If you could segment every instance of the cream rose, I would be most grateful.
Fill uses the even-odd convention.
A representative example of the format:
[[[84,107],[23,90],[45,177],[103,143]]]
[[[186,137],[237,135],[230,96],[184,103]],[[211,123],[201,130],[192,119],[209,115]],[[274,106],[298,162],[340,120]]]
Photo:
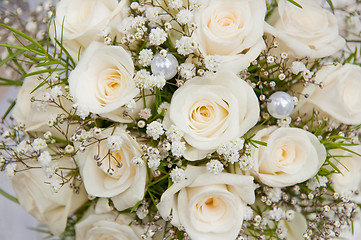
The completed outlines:
[[[361,67],[351,64],[345,64],[336,66],[332,65],[323,67],[317,72],[314,80],[318,83],[322,82],[323,86],[322,88],[313,84],[309,84],[302,92],[302,94],[307,94],[309,98],[305,98],[304,95],[300,96],[300,100],[294,111],[296,113],[301,116],[308,114],[308,117],[311,117],[313,108],[319,111],[344,124],[361,124],[361,97],[359,91],[361,88]]]
[[[122,107],[136,97],[139,92],[133,79],[134,67],[130,54],[125,51],[121,46],[107,46],[101,43],[93,42],[84,53],[82,58],[76,67],[71,73],[69,77],[69,82],[70,92],[73,96],[75,101],[83,111],[99,114],[103,117],[119,122],[131,122],[132,120],[128,117],[123,116],[124,109]]]
[[[221,173],[217,175],[208,173],[205,167],[200,167],[188,166],[185,171],[186,180],[174,184],[163,193],[161,200],[157,207],[163,219],[167,219],[168,216],[172,216],[171,224],[177,227],[183,226],[191,239],[196,239],[219,240],[219,239],[232,240],[236,238],[242,226],[247,204],[253,204],[255,200],[253,181],[253,177],[227,173]]]
[[[79,52],[83,52],[93,40],[99,39],[103,41],[101,34],[105,30],[109,31],[110,36],[114,37],[117,32],[116,28],[121,22],[125,15],[125,11],[128,4],[128,0],[121,0],[119,3],[118,0],[61,0],[56,7],[56,14],[54,22],[51,25],[52,30],[50,32],[54,35],[51,37],[58,39],[67,50],[75,61],[77,61]]]
[[[115,136],[120,139],[121,145],[119,150],[109,150],[109,145],[107,140],[103,140],[98,143],[88,146],[84,152],[78,152],[76,158],[83,181],[88,194],[98,197],[112,198],[115,208],[121,211],[135,205],[139,200],[143,199],[146,180],[146,166],[136,166],[131,163],[132,158],[141,156],[141,150],[139,144],[128,134],[122,129],[118,127],[113,133],[113,128],[104,130],[99,139],[109,138],[111,136]],[[99,156],[98,161],[94,160],[94,156]],[[97,163],[101,163],[99,167]]]
[[[332,149],[329,153],[335,157],[339,162],[336,167],[342,172],[340,173],[335,173],[331,175],[331,179],[332,185],[335,191],[339,193],[349,193],[357,191],[360,191],[361,177],[360,173],[361,171],[361,157],[347,151],[340,149]],[[354,147],[347,147],[351,150],[359,154],[361,153],[361,146],[356,146]],[[333,161],[335,159],[330,159]]]
[[[208,154],[216,150],[218,146],[225,142],[241,136],[244,134],[257,123],[259,116],[259,102],[252,88],[244,81],[231,72],[220,72],[204,77],[196,77],[188,81],[174,93],[164,124],[166,128],[173,124],[184,133],[184,138],[187,144],[184,157],[190,161],[202,159]]]
[[[41,87],[32,93],[33,90],[42,83],[47,76],[43,74],[39,75],[35,75],[25,78],[22,86],[19,90],[14,108],[12,112],[12,115],[17,122],[25,125],[25,131],[33,133],[38,133],[42,136],[44,132],[50,131],[55,137],[64,138],[64,135],[54,128],[53,127],[49,127],[48,122],[53,116],[66,114],[66,112],[54,104],[48,104],[42,105],[41,101],[50,98],[50,91],[47,84]],[[62,106],[67,110],[71,110],[72,103],[64,97],[59,97],[59,100],[56,100],[57,103],[61,102]],[[68,130],[68,136],[70,136],[74,133],[77,126],[73,124],[70,124]],[[32,68],[29,72],[44,70],[41,68]],[[64,129],[68,127],[62,127],[68,123],[59,125]],[[32,102],[33,97],[36,101]],[[62,91],[65,93],[64,88]]]
[[[326,158],[326,151],[324,147],[314,135],[307,131],[297,128],[288,128],[268,127],[257,132],[253,139],[266,142],[267,146],[252,147],[252,156],[255,162],[251,173],[261,182],[269,186],[276,187],[284,187],[303,182],[316,175]]]
[[[79,240],[97,240],[102,239],[125,240],[141,240],[141,234],[143,234],[143,230],[139,225],[131,224],[134,218],[129,215],[125,214],[120,214],[117,212],[111,212],[104,214],[87,214],[80,222],[75,225],[76,239]]]
[[[298,7],[286,0],[278,0],[278,7],[273,12],[268,21],[265,28],[265,32],[269,33],[275,36],[280,43],[280,48],[297,58],[302,58],[307,56],[313,58],[319,58],[329,56],[335,53],[343,48],[345,44],[345,40],[339,35],[337,20],[335,16],[328,10],[324,9],[317,3],[313,0],[299,0],[297,1],[303,8]]]
[[[206,55],[220,55],[222,63],[220,70],[232,71],[236,73],[248,67],[251,61],[256,59],[265,46],[262,36],[264,31],[264,19],[266,11],[266,5],[264,0],[209,0],[202,2],[202,7],[194,13],[194,22],[198,25],[194,35],[199,45],[200,52]]]
[[[53,234],[57,236],[61,234],[65,229],[67,222],[67,218],[82,206],[88,199],[84,188],[81,186],[79,193],[74,193],[74,189],[70,187],[70,182],[62,186],[59,192],[55,193],[51,192],[50,186],[47,182],[51,181],[51,179],[46,178],[42,168],[37,169],[34,169],[17,172],[12,179],[12,185],[17,198],[21,206],[38,221],[46,225]],[[57,163],[62,167],[70,167],[72,166],[70,158],[63,158]],[[34,167],[39,167],[38,163],[34,161],[34,162],[27,161],[27,164]],[[66,172],[62,172],[66,175]]]

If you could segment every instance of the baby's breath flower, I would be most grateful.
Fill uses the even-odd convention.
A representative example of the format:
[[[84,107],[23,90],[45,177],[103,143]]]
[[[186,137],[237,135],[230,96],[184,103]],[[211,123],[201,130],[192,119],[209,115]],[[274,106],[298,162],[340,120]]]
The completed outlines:
[[[112,151],[116,151],[120,150],[123,143],[123,140],[121,136],[117,135],[113,135],[108,137],[107,144],[106,143],[107,148],[111,150]]]
[[[307,71],[307,69],[305,65],[304,64],[304,63],[298,61],[294,61],[292,64],[291,69],[292,73],[297,75],[298,74],[301,72]]]
[[[149,108],[143,108],[145,109],[141,109],[139,113],[139,117],[146,120],[150,118],[152,116],[151,109]]]
[[[64,93],[62,92],[61,87],[60,85],[55,85],[57,86],[53,86],[50,91],[50,95],[53,100],[55,100]]]
[[[177,10],[183,6],[183,0],[169,0],[169,7],[172,9]]]
[[[166,41],[167,37],[167,33],[162,29],[158,27],[156,28],[151,30],[150,34],[149,35],[149,40],[151,45],[160,45]]]
[[[184,153],[186,149],[185,142],[179,141],[173,141],[171,145],[171,150],[173,155],[177,157],[181,157]]]
[[[71,145],[67,145],[65,148],[65,152],[69,154],[74,152],[74,147]]]
[[[45,152],[42,152],[38,158],[38,163],[39,161],[40,166],[45,167],[49,166],[51,162],[52,158],[49,152],[47,151],[43,151]]]
[[[309,189],[314,190],[317,188],[321,187],[325,187],[326,186],[328,182],[328,178],[324,176],[319,176],[317,177],[318,178],[314,177],[308,181],[307,181],[306,185]]]
[[[185,56],[189,54],[193,53],[193,51],[197,48],[197,44],[196,43],[191,37],[183,36],[180,40],[176,40],[176,44],[177,52],[180,54]]]
[[[194,64],[190,63],[182,63],[179,67],[179,73],[181,77],[187,80],[190,79],[195,76],[195,72],[196,68]]]
[[[131,164],[132,164],[138,167],[144,166],[144,160],[140,157],[135,157],[131,160]]]
[[[16,163],[11,163],[7,165],[6,165],[5,169],[6,175],[11,179],[15,174],[15,170],[16,172],[17,167]]]
[[[210,160],[206,165],[206,169],[207,167],[208,172],[216,175],[222,172],[224,168],[223,164],[218,160],[214,159],[212,160]]]
[[[34,140],[32,144],[32,146],[35,152],[36,151],[40,151],[46,148],[47,146],[46,141],[44,139],[38,138]]]
[[[157,140],[160,136],[164,134],[164,132],[162,123],[161,123],[157,121],[153,121],[147,125],[146,133],[155,140]]]
[[[139,52],[139,64],[143,66],[149,66],[151,63],[153,57],[153,53],[151,49],[143,49],[143,50]]]
[[[178,129],[175,125],[171,125],[169,129],[166,131],[166,135],[167,137],[171,142],[180,141],[184,134],[181,130]]]
[[[217,71],[220,66],[222,61],[221,62],[221,57],[217,55],[206,55],[204,58],[204,62],[205,66],[209,71],[213,71],[213,72]]]
[[[132,112],[134,111],[136,107],[136,103],[134,99],[132,99],[124,106],[126,107],[126,111],[131,113]]]
[[[193,18],[193,13],[190,11],[186,9],[181,9],[183,10],[180,10],[176,16],[176,18],[178,22],[178,23],[182,24],[186,24],[190,23],[190,22]]]
[[[170,105],[168,102],[164,102],[160,104],[157,110],[157,113],[160,114],[164,111],[165,112],[167,111]]]
[[[49,183],[50,183],[50,188],[53,193],[58,193],[60,190],[62,186],[63,181],[61,179],[57,178],[52,178]]]
[[[177,183],[183,181],[185,178],[185,173],[183,169],[176,167],[173,169],[172,169],[169,175],[171,179],[174,183]]]

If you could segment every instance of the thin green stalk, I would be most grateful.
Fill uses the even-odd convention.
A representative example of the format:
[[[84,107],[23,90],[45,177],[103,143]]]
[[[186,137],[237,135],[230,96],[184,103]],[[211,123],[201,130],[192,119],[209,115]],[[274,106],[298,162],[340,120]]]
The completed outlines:
[[[18,199],[7,193],[7,192],[0,188],[0,194],[9,200],[15,203],[19,204],[19,203]]]

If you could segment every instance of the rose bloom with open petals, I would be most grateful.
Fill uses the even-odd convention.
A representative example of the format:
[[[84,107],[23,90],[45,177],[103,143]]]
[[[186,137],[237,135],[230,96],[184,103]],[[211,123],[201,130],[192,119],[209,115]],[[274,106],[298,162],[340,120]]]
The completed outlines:
[[[267,146],[252,147],[252,156],[255,162],[254,166],[251,172],[260,182],[272,187],[284,187],[289,186],[306,181],[316,175],[318,171],[326,159],[326,151],[324,146],[319,141],[316,136],[309,132],[298,128],[279,128],[274,126],[272,127],[265,128],[257,132],[253,139],[265,142]]]
[[[87,214],[75,225],[76,239],[79,240],[98,240],[102,239],[123,240],[142,240],[141,235],[143,231],[142,227],[134,224],[131,224],[135,217],[127,214],[120,214],[117,212],[110,212],[103,214]]]
[[[189,80],[174,93],[167,115],[164,121],[165,128],[175,125],[180,131],[184,132],[184,138],[187,144],[184,156],[187,160],[193,161],[202,159],[209,153],[213,152],[223,143],[234,139],[240,137],[244,134],[257,123],[259,116],[259,102],[253,90],[247,83],[231,72],[220,72],[202,77],[197,77]]]
[[[266,11],[266,5],[264,0],[207,0],[202,2],[202,6],[194,14],[194,21],[197,26],[194,36],[199,44],[199,48],[202,54],[207,55],[217,55],[221,57],[222,64],[220,70],[232,71],[236,73],[248,67],[251,62],[258,57],[258,56],[265,47],[264,39],[262,38],[264,30],[264,19]]]
[[[121,0],[120,2],[117,0],[61,0],[56,7],[56,15],[54,20],[54,24],[51,24],[51,33],[53,38],[55,38],[62,43],[74,60],[77,61],[79,53],[82,53],[89,45],[94,40],[98,40],[103,41],[102,31],[107,31],[113,38],[117,32],[116,28],[121,22],[125,15],[123,10],[126,10],[128,4],[128,0]]]
[[[227,173],[221,173],[217,175],[209,173],[205,167],[188,166],[185,171],[186,179],[173,185],[163,193],[161,200],[157,207],[163,219],[167,219],[168,216],[172,216],[171,224],[177,227],[183,226],[191,239],[198,240],[217,240],[221,239],[228,240],[234,240],[240,232],[246,212],[246,208],[247,204],[253,204],[255,200],[253,181],[253,177]]]
[[[139,201],[143,199],[146,180],[146,166],[136,166],[131,163],[131,160],[135,157],[141,157],[141,150],[139,144],[128,134],[122,129],[118,127],[113,133],[113,128],[104,130],[99,138],[107,138],[112,135],[120,138],[122,142],[119,150],[111,151],[107,146],[107,140],[100,141],[98,149],[98,144],[93,144],[87,147],[83,153],[79,151],[75,157],[78,163],[80,171],[87,193],[93,196],[100,197],[111,198],[116,209],[120,211],[134,206]],[[99,156],[100,166],[98,166],[97,161],[94,160],[94,156]],[[108,171],[111,168],[114,170],[110,175]]]
[[[345,40],[339,35],[337,19],[330,10],[324,9],[314,0],[297,0],[296,2],[302,6],[302,8],[296,6],[287,0],[278,0],[278,6],[273,12],[268,20],[268,24],[266,24],[265,31],[275,36],[280,43],[279,47],[282,51],[287,52],[294,57],[298,58],[302,58],[307,56],[313,58],[320,58],[332,55],[343,48],[345,44]]]
[[[300,100],[293,112],[302,117],[311,118],[313,109],[314,109],[325,115],[345,124],[352,124],[354,125],[361,124],[361,97],[359,91],[361,88],[361,67],[353,64],[346,64],[334,66],[336,65],[323,66],[316,74],[314,79],[316,83],[322,83],[324,87],[320,88],[317,84],[310,84],[305,88],[301,92]],[[307,94],[307,99],[303,96]]]
[[[124,109],[124,105],[130,102],[139,92],[133,79],[134,69],[134,65],[129,53],[119,46],[107,46],[101,43],[93,42],[84,53],[76,67],[71,73],[69,77],[69,83],[70,91],[75,101],[83,111],[87,111],[118,122],[131,122],[132,120],[128,117],[123,116]]]

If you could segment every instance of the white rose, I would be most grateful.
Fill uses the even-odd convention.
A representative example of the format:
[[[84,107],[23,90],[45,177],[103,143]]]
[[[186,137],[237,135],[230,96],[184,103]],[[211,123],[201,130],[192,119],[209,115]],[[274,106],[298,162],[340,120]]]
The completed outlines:
[[[198,239],[217,240],[221,239],[228,240],[234,240],[239,233],[242,226],[247,204],[253,204],[255,200],[253,181],[253,177],[227,173],[221,173],[217,175],[208,173],[205,167],[200,167],[188,166],[185,171],[186,179],[178,183],[175,183],[163,193],[161,200],[157,207],[163,219],[167,219],[168,216],[172,216],[171,224],[177,227],[183,226],[191,239]]]
[[[314,80],[318,83],[322,82],[323,86],[322,88],[315,84],[310,84],[302,91],[302,95],[294,111],[296,113],[301,116],[308,113],[308,117],[311,117],[313,108],[323,113],[328,115],[334,119],[345,124],[361,124],[361,97],[358,90],[361,89],[361,67],[353,64],[337,65],[323,66],[316,74]],[[304,94],[308,94],[308,98],[304,98]]]
[[[54,21],[51,25],[52,30],[50,31],[53,35],[52,37],[56,39],[63,44],[63,45],[75,61],[77,61],[79,52],[83,52],[93,40],[99,39],[103,41],[101,34],[101,31],[108,29],[110,36],[114,37],[117,31],[116,28],[121,22],[125,15],[125,11],[128,4],[128,0],[121,0],[119,3],[118,0],[61,0],[56,7],[56,16]]]
[[[44,95],[48,94],[49,96],[50,89],[48,89],[49,85],[46,84],[32,93],[32,91],[42,83],[47,76],[48,75],[43,74],[39,75],[35,75],[25,78],[22,86],[19,90],[14,108],[12,112],[12,115],[17,122],[25,125],[25,131],[33,133],[43,133],[50,131],[55,136],[61,138],[65,136],[53,127],[49,127],[48,122],[52,117],[58,115],[58,114],[67,115],[65,111],[54,104],[46,103],[43,108],[40,100],[44,100]],[[65,110],[71,110],[72,102],[63,97],[59,97],[59,100],[56,100],[57,104],[60,101]],[[68,136],[70,136],[74,133],[77,126],[73,124],[69,124],[70,128],[68,130]],[[67,121],[63,124],[58,124],[62,129],[66,129]],[[29,72],[44,70],[41,68],[32,68]],[[33,98],[38,101],[31,102],[32,97]]]
[[[206,55],[217,55],[221,56],[222,65],[219,70],[232,71],[236,73],[248,67],[251,62],[256,59],[265,46],[263,39],[264,25],[264,19],[266,11],[266,5],[264,0],[206,0],[202,5],[194,14],[194,21],[197,26],[194,36],[199,44],[200,52]]]
[[[131,223],[135,220],[131,215],[124,214],[120,214],[117,212],[110,212],[112,213],[100,214],[89,214],[83,218],[80,222],[75,225],[76,239],[79,240],[97,240],[102,239],[125,240],[141,240],[141,234],[143,233],[143,229],[139,226]]]
[[[297,58],[302,58],[307,56],[313,58],[319,58],[329,56],[335,53],[343,48],[345,44],[345,40],[339,35],[337,20],[335,16],[328,10],[324,9],[317,3],[313,0],[299,0],[297,1],[303,8],[298,7],[286,0],[278,0],[278,7],[273,12],[268,21],[265,28],[265,32],[269,33],[277,37],[277,41],[280,41],[280,47],[285,51]]]
[[[269,186],[276,187],[284,187],[303,182],[316,175],[326,158],[326,151],[324,147],[314,135],[307,131],[297,128],[288,128],[268,127],[257,132],[253,139],[266,142],[267,146],[252,147],[252,156],[255,162],[251,173],[261,182]]]
[[[167,128],[172,124],[176,126],[180,131],[184,132],[184,138],[187,144],[184,156],[187,159],[192,161],[202,159],[208,154],[216,150],[218,146],[227,141],[232,140],[243,135],[258,122],[259,114],[259,102],[252,88],[244,81],[231,72],[217,72],[219,73],[207,75],[207,77],[197,77],[189,80],[174,93],[165,121],[165,127]]]
[[[51,181],[47,178],[37,162],[33,162],[27,161],[27,164],[34,167],[39,167],[38,169],[34,169],[17,172],[12,179],[12,185],[17,198],[21,206],[38,221],[46,225],[54,235],[58,236],[64,231],[67,223],[67,218],[82,206],[88,199],[84,188],[82,186],[79,193],[74,193],[74,189],[70,187],[70,182],[61,187],[59,192],[55,193],[51,192],[50,185],[46,183]],[[58,163],[60,167],[72,167],[71,160],[72,159],[63,157]],[[62,172],[66,175],[66,172]]]
[[[131,101],[139,92],[133,79],[134,67],[130,54],[125,51],[121,46],[107,46],[101,43],[93,42],[84,53],[76,67],[71,73],[69,77],[69,82],[70,92],[73,96],[75,101],[83,111],[87,111],[118,122],[131,122],[132,120],[128,117],[123,116],[124,109],[121,108]]]
[[[354,154],[350,152],[340,149],[333,149],[328,152],[332,155],[336,157],[334,157],[338,162],[337,167],[342,173],[335,173],[331,175],[332,186],[336,192],[341,193],[349,193],[357,191],[360,191],[361,177],[360,173],[361,171],[361,157]],[[354,147],[346,147],[349,149],[359,154],[361,153],[361,146],[356,146]],[[333,157],[331,160],[334,161]]]
[[[111,198],[116,208],[121,211],[135,205],[139,200],[143,199],[146,180],[146,166],[136,166],[131,163],[131,160],[135,157],[141,156],[141,150],[139,144],[128,134],[122,129],[118,127],[113,133],[113,128],[104,130],[98,139],[104,139],[98,143],[93,144],[87,147],[84,152],[77,152],[76,158],[83,181],[88,194],[99,197]],[[122,143],[119,150],[112,151],[108,149],[106,138],[112,135],[121,137]],[[99,156],[99,161],[94,160],[94,156]],[[97,166],[97,162],[101,162],[101,166]],[[113,169],[111,173],[109,174],[109,169]],[[118,167],[118,163],[122,166]]]

